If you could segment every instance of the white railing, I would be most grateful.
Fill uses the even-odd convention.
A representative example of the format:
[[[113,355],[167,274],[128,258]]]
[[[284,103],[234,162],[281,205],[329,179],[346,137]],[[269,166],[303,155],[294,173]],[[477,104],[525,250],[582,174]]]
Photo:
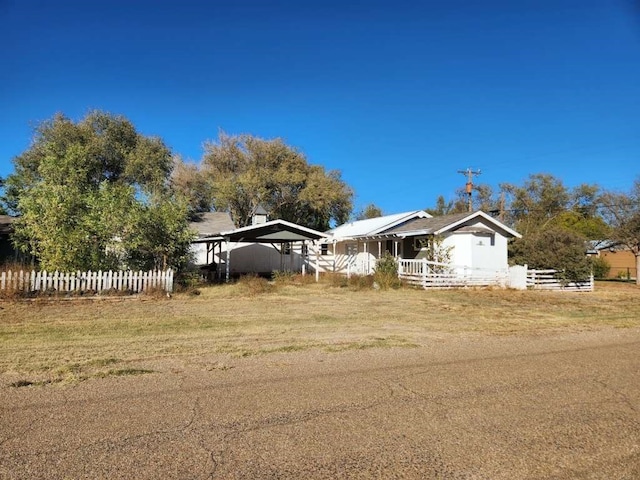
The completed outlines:
[[[547,290],[567,291],[590,292],[594,290],[594,278],[592,274],[589,279],[578,282],[563,282],[561,278],[559,278],[559,271],[551,269],[541,270],[528,269],[527,272],[527,287],[532,289]]]
[[[165,271],[151,270],[147,272],[137,271],[58,272],[36,271],[0,271],[0,292],[15,292],[88,293],[121,292],[136,293],[157,289],[165,291],[169,293],[173,291],[173,270],[169,269]]]
[[[462,265],[453,265],[423,260],[414,260],[398,259],[398,277],[410,284],[419,285],[425,288],[448,288],[494,286],[506,286],[508,277],[508,271],[474,268]]]

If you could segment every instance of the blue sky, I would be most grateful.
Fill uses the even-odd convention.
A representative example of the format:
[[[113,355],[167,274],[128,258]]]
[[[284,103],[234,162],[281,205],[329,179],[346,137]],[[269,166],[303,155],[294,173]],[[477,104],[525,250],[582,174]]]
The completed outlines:
[[[341,170],[345,181],[354,187],[356,207],[375,202],[386,214],[432,206],[439,193],[450,199],[466,180],[458,171],[469,167],[483,171],[476,181],[496,186],[502,182],[521,183],[531,173],[548,172],[561,178],[568,186],[595,182],[608,189],[627,190],[640,172],[640,7],[631,0],[608,0],[364,1],[242,0],[230,1],[70,1],[0,0],[0,177],[12,173],[12,158],[28,147],[34,124],[61,112],[77,120],[93,108],[127,116],[142,133],[161,136],[174,152],[194,161],[201,159],[203,141],[216,138],[221,129],[231,134],[248,133],[267,138],[280,137],[305,153],[310,163]]]

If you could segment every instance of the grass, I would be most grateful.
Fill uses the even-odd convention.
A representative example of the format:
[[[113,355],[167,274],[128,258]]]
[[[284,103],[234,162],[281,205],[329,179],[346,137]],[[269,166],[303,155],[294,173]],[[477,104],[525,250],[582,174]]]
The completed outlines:
[[[192,357],[211,355],[249,356],[274,354],[313,349],[335,352],[358,349],[422,346],[441,335],[478,334],[500,335],[531,334],[562,330],[571,331],[609,327],[622,328],[640,327],[640,289],[634,285],[619,283],[598,283],[594,293],[573,293],[495,290],[473,290],[425,291],[406,288],[395,290],[353,289],[328,283],[312,284],[304,282],[270,282],[252,278],[234,284],[204,287],[198,296],[176,295],[171,299],[155,298],[56,301],[44,299],[0,302],[0,373],[20,377],[23,384],[66,382],[106,376],[136,375],[149,372],[138,367],[140,363],[159,358]]]

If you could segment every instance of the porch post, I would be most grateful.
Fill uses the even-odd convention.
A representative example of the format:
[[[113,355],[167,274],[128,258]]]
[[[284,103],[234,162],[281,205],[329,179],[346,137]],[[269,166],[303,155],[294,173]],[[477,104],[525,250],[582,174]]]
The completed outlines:
[[[368,250],[368,243],[365,239],[364,243],[363,252],[365,255],[365,259],[366,263],[365,266],[366,270],[363,274],[368,275],[370,272],[370,262]]]
[[[315,244],[315,272],[315,279],[317,283],[319,280],[319,258],[321,250],[320,246],[316,241]]]
[[[228,237],[225,239],[226,243],[226,282],[229,282],[230,274],[230,242]]]
[[[382,254],[381,252],[382,250],[381,243],[383,242],[379,241],[378,242],[378,258],[381,258]]]

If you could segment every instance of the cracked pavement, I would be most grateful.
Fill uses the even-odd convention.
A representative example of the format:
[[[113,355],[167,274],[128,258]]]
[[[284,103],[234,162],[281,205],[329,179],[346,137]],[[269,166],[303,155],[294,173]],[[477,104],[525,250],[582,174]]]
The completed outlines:
[[[314,351],[236,358],[219,356],[141,361],[139,367],[153,369],[156,373],[138,376],[94,379],[72,385],[53,385],[13,388],[7,375],[0,377],[0,479],[107,478],[111,479],[346,478],[507,479],[523,478],[640,479],[640,329],[607,330],[522,336],[453,335],[435,338],[429,346],[407,349],[374,349],[336,353]]]

